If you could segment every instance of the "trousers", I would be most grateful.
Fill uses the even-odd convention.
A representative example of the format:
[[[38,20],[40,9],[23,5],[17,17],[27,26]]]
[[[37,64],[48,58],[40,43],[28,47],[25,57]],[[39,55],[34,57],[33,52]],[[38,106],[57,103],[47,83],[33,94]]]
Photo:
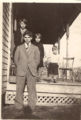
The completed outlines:
[[[18,109],[22,109],[23,107],[23,96],[25,85],[26,84],[27,84],[28,98],[28,105],[32,110],[35,109],[37,97],[36,92],[36,77],[34,77],[30,71],[31,70],[27,70],[27,72],[26,76],[16,76],[16,92],[15,103],[15,107]]]

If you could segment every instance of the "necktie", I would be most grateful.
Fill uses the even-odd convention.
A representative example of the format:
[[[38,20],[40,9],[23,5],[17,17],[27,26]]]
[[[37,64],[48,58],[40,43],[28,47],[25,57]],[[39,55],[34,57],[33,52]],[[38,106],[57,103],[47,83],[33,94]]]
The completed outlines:
[[[26,51],[27,53],[29,49],[29,45],[27,45],[26,47]]]

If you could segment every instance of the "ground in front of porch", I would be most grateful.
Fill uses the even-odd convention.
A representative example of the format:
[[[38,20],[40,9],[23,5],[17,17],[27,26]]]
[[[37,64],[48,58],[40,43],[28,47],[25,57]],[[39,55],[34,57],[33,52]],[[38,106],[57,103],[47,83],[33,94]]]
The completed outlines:
[[[52,107],[48,106],[50,107],[46,106],[37,106],[35,111],[35,115],[30,114],[27,112],[24,113],[24,115],[19,114],[16,112],[14,110],[12,105],[7,105],[3,107],[2,110],[2,119],[29,119],[27,120],[31,119],[35,120],[33,119],[42,119],[46,120],[44,119],[50,120],[48,119],[55,120],[80,120],[81,112],[80,114],[81,108],[81,106],[77,105],[73,105],[69,106],[70,105],[64,106],[50,106]]]

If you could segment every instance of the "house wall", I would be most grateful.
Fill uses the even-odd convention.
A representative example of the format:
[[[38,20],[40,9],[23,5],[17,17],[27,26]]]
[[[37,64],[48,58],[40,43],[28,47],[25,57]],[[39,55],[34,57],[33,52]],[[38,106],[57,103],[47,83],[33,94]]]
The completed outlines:
[[[81,67],[81,11],[79,14],[73,22],[69,28],[69,32],[68,45],[68,57],[74,57],[74,67],[76,68],[77,67]],[[66,32],[61,39],[60,42],[60,55],[64,57],[66,56]]]
[[[1,95],[2,91],[2,30],[1,28],[0,30],[0,95]],[[0,4],[0,27],[2,28],[2,4]],[[0,102],[1,104],[1,100],[0,98]],[[0,107],[1,109],[1,105],[0,103]],[[1,97],[1,96],[0,96],[0,97]]]
[[[11,40],[11,4],[9,3],[3,3],[3,9],[2,22],[3,22],[2,25],[2,93],[5,93],[7,85],[7,82],[9,78],[9,73],[10,59],[10,54]]]

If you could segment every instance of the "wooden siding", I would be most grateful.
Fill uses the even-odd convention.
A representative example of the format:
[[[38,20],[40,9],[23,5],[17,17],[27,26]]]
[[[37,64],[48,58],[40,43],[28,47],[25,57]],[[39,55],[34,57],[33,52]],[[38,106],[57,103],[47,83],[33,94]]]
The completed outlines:
[[[3,31],[2,36],[2,93],[5,93],[7,85],[7,82],[9,74],[9,63],[10,59],[9,61],[10,57],[9,59],[10,53],[10,41],[11,43],[10,38],[10,21],[11,17],[10,19],[11,12],[10,14],[11,10],[10,12],[10,3],[3,3],[3,20],[2,33]]]

